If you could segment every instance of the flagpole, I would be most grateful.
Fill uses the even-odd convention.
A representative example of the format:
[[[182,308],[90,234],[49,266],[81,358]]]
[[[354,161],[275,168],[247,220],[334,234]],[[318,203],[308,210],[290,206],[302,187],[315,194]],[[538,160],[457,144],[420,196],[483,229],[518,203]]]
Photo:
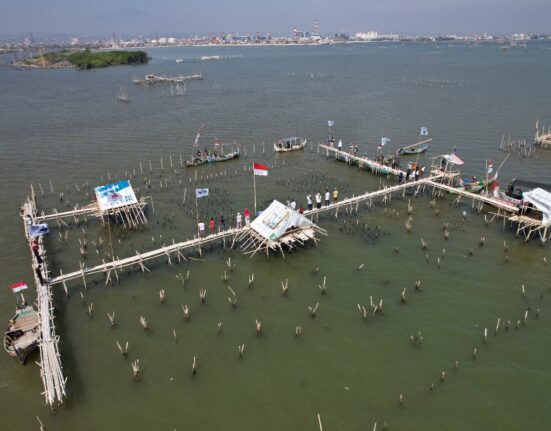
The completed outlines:
[[[196,219],[197,229],[199,229],[198,225],[199,223],[198,206],[197,190],[195,193],[196,211]],[[198,233],[200,234],[199,230]]]
[[[257,208],[256,191],[256,183],[255,178],[256,176],[254,170],[254,164],[253,167],[253,182],[254,200],[254,217],[256,217],[257,212]]]

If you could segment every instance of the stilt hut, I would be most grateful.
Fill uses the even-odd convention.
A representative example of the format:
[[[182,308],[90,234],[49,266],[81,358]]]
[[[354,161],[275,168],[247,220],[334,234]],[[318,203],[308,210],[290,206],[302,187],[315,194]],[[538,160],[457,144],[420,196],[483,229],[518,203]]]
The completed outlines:
[[[129,180],[123,180],[118,182],[97,187],[94,189],[95,193],[97,208],[96,216],[104,222],[106,218],[113,217],[117,222],[121,222],[125,227],[136,228],[141,225],[147,224],[147,219],[144,212],[146,204],[144,198],[138,201]]]
[[[303,215],[278,201],[274,200],[251,224],[249,229],[245,229],[238,240],[243,242],[241,247],[246,254],[251,254],[251,257],[259,251],[265,251],[268,255],[270,250],[280,252],[285,258],[285,251],[292,250],[300,245],[303,245],[310,240],[317,244],[316,232],[327,236],[326,231],[315,224]]]

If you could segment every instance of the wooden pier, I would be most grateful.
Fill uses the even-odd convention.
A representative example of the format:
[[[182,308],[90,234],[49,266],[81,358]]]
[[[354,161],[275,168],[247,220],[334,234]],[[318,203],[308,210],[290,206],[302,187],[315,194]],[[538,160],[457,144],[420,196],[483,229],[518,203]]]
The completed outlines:
[[[357,209],[359,203],[381,197],[389,196],[393,193],[404,191],[409,188],[415,189],[416,194],[421,190],[422,186],[428,184],[430,179],[437,179],[437,177],[430,177],[432,178],[422,179],[415,181],[406,182],[393,186],[380,188],[381,189],[338,201],[322,207],[304,211],[304,216],[311,216],[328,211],[335,211],[336,216],[338,213],[338,209],[342,207],[348,207]]]
[[[470,199],[481,204],[485,204],[493,208],[498,209],[500,216],[513,215],[518,213],[519,209],[512,205],[501,200],[461,190],[436,181],[446,176],[436,175],[428,178],[415,181],[405,182],[394,186],[384,187],[378,190],[349,198],[320,207],[305,211],[304,215],[309,216],[313,216],[326,211],[335,211],[335,218],[338,214],[338,209],[342,207],[348,207],[352,210],[357,211],[359,203],[365,201],[370,201],[377,198],[389,199],[393,193],[404,191],[407,189],[413,189],[416,196],[425,186],[429,186],[433,188],[440,189],[453,194]]]
[[[40,267],[31,248],[31,239],[29,235],[28,225],[29,215],[33,221],[36,216],[36,207],[33,200],[28,199],[23,205],[21,215],[23,219],[24,230],[31,254],[33,265],[33,272],[37,294],[37,306],[39,317],[39,329],[40,333],[39,344],[40,358],[39,367],[44,389],[45,402],[51,407],[63,403],[66,396],[65,385],[66,381],[64,377],[58,345],[60,337],[56,334],[51,290],[48,282],[48,268],[46,260],[46,253],[41,236],[37,237],[39,248],[38,252],[42,259]],[[39,279],[38,271],[44,282]]]
[[[377,174],[400,176],[400,172],[405,178],[406,172],[400,169],[396,169],[373,160],[366,157],[360,157],[327,145],[321,144],[320,147],[325,151],[327,158],[331,153],[335,159],[345,162],[345,163],[357,165],[359,168],[368,169]]]
[[[179,262],[182,259],[186,259],[180,252],[185,249],[194,248],[199,248],[211,242],[234,237],[250,228],[246,227],[241,229],[230,229],[206,236],[167,245],[157,249],[143,253],[136,252],[135,256],[125,258],[103,263],[93,267],[82,267],[80,270],[65,274],[61,273],[59,276],[48,279],[48,285],[52,286],[60,283],[64,285],[68,281],[76,279],[82,279],[85,285],[85,277],[93,274],[104,273],[106,277],[106,284],[112,280],[111,274],[114,273],[116,278],[118,278],[118,271],[125,267],[135,266],[139,266],[142,272],[150,272],[143,262],[162,257],[166,257],[169,265],[173,264],[171,257],[174,253]]]
[[[51,214],[42,213],[34,218],[35,222],[44,222],[56,220],[59,227],[61,224],[68,225],[62,220],[66,218],[73,218],[77,221],[79,216],[85,217],[90,216],[100,219],[103,224],[109,216],[115,217],[120,220],[125,228],[135,228],[148,223],[144,210],[147,204],[146,200],[148,199],[152,202],[152,197],[142,197],[139,202],[121,207],[116,208],[112,208],[108,210],[101,210],[96,202],[93,202],[88,205],[83,207],[75,206],[73,210],[58,212],[55,208]]]
[[[551,147],[551,128],[547,128],[547,130],[546,131],[544,126],[540,130],[538,122],[536,122],[536,132],[535,139],[534,143],[544,149],[547,149]]]
[[[487,196],[473,193],[463,190],[441,183],[434,181],[434,177],[430,177],[425,180],[428,185],[432,186],[453,194],[471,199],[488,205],[499,210],[511,213],[517,213],[519,208],[506,202],[502,200]]]

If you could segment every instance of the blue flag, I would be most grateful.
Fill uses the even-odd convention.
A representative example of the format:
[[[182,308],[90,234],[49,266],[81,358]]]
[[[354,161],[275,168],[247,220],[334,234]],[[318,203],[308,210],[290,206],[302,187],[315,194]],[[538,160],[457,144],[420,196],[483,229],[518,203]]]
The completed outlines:
[[[328,127],[333,127],[335,122],[334,120],[328,120],[327,123],[328,123]]]
[[[390,139],[385,137],[382,137],[381,140],[381,146],[385,146],[386,144],[390,144]]]
[[[428,136],[429,134],[428,128],[426,127],[421,127],[420,131],[420,135],[423,136]]]
[[[207,188],[203,188],[199,189],[196,189],[196,198],[198,198],[205,197],[209,195],[209,189]]]
[[[30,237],[33,237],[45,235],[49,233],[49,229],[47,224],[43,223],[45,224],[32,224],[28,226],[28,232]]]

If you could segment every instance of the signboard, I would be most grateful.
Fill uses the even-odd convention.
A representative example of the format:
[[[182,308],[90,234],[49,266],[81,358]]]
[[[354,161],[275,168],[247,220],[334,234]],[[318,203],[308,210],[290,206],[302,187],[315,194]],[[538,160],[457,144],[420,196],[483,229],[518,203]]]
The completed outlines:
[[[116,183],[115,183],[97,187],[94,189],[99,208],[103,211],[121,207],[138,203],[138,202],[130,183],[127,179]]]

